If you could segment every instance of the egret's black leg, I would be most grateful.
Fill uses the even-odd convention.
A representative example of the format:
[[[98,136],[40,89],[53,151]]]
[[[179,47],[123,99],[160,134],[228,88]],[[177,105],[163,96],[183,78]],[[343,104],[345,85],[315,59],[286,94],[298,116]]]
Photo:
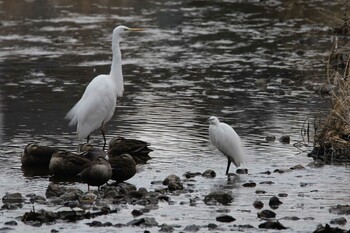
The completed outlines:
[[[88,135],[87,139],[87,143],[89,143],[90,137],[90,135]]]
[[[229,170],[231,162],[229,158],[228,157],[228,162],[227,166],[226,175],[228,175]]]
[[[104,141],[103,150],[105,150],[106,142],[105,132],[103,131],[105,131],[104,128],[105,127],[102,127],[101,132],[103,136]]]

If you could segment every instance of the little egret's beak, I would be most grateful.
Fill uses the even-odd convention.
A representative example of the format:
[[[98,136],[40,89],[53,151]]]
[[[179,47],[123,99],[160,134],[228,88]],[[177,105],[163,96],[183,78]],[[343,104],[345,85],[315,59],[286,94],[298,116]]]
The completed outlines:
[[[144,29],[142,28],[130,28],[127,30],[132,31],[144,31]]]

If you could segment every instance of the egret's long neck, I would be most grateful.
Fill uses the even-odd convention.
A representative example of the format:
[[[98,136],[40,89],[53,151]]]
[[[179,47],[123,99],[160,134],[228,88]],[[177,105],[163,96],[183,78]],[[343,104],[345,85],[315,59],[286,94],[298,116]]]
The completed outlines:
[[[123,79],[122,68],[121,53],[119,43],[120,42],[119,40],[114,38],[114,36],[113,35],[112,44],[112,55],[113,55],[111,67],[110,75],[115,84],[117,88],[117,96],[119,97],[123,95],[124,88]]]

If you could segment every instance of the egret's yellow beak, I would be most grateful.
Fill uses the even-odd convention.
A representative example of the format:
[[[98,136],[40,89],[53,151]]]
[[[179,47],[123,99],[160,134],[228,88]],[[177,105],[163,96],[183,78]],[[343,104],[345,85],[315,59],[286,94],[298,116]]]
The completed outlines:
[[[144,31],[144,29],[142,28],[130,28],[127,30],[132,31]]]

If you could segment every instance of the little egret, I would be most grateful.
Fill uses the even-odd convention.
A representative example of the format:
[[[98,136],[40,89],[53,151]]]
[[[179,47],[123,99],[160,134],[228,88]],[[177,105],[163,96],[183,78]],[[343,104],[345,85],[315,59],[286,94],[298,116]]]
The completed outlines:
[[[124,89],[122,69],[121,53],[119,44],[125,32],[130,31],[140,31],[143,29],[133,28],[129,28],[125,26],[118,26],[113,30],[112,39],[112,55],[113,53],[111,68],[109,75],[98,75],[90,82],[81,98],[67,114],[65,118],[70,120],[69,126],[73,126],[77,125],[77,134],[79,139],[87,138],[87,142],[89,142],[90,134],[101,126],[101,131],[104,141],[103,151],[106,145],[105,130],[105,124],[110,120],[114,113],[116,105],[117,97],[122,97]]]
[[[232,161],[238,168],[242,164],[244,160],[244,156],[242,144],[241,140],[239,136],[232,127],[225,123],[220,122],[217,117],[211,116],[208,120],[210,124],[209,128],[209,132],[211,143],[221,152],[227,157],[228,161],[226,173],[227,176],[230,166]]]

